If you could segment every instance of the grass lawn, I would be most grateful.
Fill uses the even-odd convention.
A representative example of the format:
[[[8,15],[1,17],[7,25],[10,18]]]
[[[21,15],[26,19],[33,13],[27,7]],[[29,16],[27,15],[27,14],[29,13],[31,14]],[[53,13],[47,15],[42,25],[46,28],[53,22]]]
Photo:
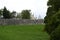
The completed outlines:
[[[46,32],[43,31],[44,27],[44,25],[6,25],[4,26],[0,26],[0,40],[49,40],[49,37]]]

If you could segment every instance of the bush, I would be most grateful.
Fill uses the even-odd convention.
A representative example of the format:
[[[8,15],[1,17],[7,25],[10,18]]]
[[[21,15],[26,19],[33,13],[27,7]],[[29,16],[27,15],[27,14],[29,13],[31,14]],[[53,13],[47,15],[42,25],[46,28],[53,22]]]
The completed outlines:
[[[59,24],[58,28],[54,29],[56,30],[52,32],[50,36],[50,40],[60,40],[60,26]]]

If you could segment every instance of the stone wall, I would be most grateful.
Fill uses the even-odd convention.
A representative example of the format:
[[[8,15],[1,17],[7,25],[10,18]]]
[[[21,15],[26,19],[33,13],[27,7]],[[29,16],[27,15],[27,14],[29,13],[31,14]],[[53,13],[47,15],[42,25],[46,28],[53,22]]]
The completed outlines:
[[[44,23],[43,19],[36,20],[24,19],[0,19],[0,25],[14,25],[19,24],[17,25],[24,24],[40,24]]]

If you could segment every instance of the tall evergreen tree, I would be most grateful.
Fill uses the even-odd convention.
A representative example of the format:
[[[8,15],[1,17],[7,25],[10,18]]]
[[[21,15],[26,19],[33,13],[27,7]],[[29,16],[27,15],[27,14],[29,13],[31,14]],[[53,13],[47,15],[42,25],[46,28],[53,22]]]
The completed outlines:
[[[55,30],[56,27],[57,29],[58,24],[52,21],[53,19],[54,21],[53,16],[59,11],[60,7],[60,0],[49,0],[47,4],[48,5],[48,9],[46,14],[45,21],[44,21],[46,25],[45,24],[45,29],[49,35],[50,34]]]
[[[2,15],[2,9],[0,9],[0,18]]]
[[[6,7],[4,7],[3,12],[3,18],[7,19],[11,18],[10,10],[9,12]]]

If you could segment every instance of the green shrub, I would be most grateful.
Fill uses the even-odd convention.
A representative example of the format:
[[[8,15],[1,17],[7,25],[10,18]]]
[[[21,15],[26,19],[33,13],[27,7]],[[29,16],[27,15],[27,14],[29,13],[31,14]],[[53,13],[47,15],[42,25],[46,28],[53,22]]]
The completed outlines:
[[[52,32],[50,36],[50,40],[60,40],[60,26],[59,24],[58,28],[54,29],[56,30]]]

